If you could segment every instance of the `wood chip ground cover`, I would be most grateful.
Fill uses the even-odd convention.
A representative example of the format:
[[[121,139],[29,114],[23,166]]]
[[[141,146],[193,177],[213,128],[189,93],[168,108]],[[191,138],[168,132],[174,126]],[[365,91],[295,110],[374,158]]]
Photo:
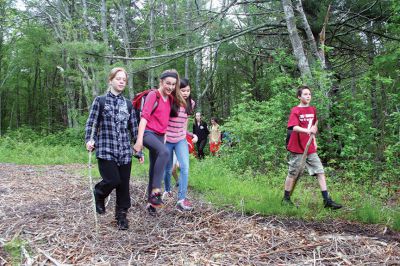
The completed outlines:
[[[30,265],[163,265],[328,265],[336,264],[347,265],[357,264],[380,265],[400,265],[400,233],[386,229],[382,226],[370,226],[342,221],[330,221],[325,223],[311,222],[273,217],[245,216],[226,210],[218,210],[209,204],[199,201],[194,201],[195,210],[190,213],[181,213],[176,210],[172,201],[167,202],[167,206],[155,218],[145,212],[145,184],[133,178],[131,182],[132,207],[128,215],[131,227],[126,231],[117,231],[113,217],[114,195],[113,193],[105,215],[98,216],[99,226],[96,233],[90,190],[87,176],[77,174],[79,169],[85,169],[86,165],[36,166],[5,164],[0,164],[0,265],[11,265],[12,257],[5,249],[5,245],[19,238],[24,244],[20,250],[22,259],[21,264]]]

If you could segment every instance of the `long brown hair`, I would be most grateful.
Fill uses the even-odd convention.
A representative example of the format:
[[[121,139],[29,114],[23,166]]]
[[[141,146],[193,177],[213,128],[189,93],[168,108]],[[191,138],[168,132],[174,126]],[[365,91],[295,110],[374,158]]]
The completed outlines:
[[[188,115],[192,115],[194,111],[194,106],[192,105],[192,101],[191,92],[186,100],[186,112]],[[190,84],[188,79],[186,78],[182,78],[180,81],[180,87],[181,89],[189,86],[190,90],[191,90]]]
[[[160,87],[162,87],[162,81],[171,74],[170,78],[171,77],[173,77],[177,79],[176,83],[175,88],[171,94],[172,94],[173,98],[173,102],[171,108],[171,114],[169,114],[173,117],[175,117],[178,115],[178,111],[181,106],[186,108],[186,101],[183,97],[180,90],[180,80],[178,72],[174,69],[170,69],[162,72],[160,76]]]

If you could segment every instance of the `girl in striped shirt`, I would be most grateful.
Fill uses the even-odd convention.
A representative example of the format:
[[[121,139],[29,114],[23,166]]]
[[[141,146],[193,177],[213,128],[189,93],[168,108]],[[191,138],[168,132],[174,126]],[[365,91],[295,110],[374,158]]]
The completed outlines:
[[[193,143],[197,141],[197,136],[192,134],[187,131],[188,119],[188,115],[192,115],[195,103],[190,96],[190,87],[188,79],[181,79],[180,86],[181,93],[186,102],[186,107],[183,106],[173,105],[171,115],[168,124],[166,135],[166,146],[169,151],[169,161],[165,170],[164,181],[165,189],[164,196],[171,196],[171,177],[173,165],[173,152],[175,152],[180,168],[178,200],[176,206],[179,210],[185,211],[189,211],[193,209],[192,205],[186,197],[188,185],[189,165],[189,155],[188,144],[186,140],[186,134],[190,134],[193,139]]]

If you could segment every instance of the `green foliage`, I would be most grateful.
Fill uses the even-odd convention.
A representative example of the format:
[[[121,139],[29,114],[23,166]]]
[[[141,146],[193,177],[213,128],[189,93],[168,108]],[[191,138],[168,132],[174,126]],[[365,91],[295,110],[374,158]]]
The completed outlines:
[[[249,87],[242,92],[242,101],[233,108],[231,115],[222,128],[222,130],[229,132],[238,143],[232,147],[226,147],[222,149],[223,157],[224,162],[232,169],[241,173],[248,172],[266,172],[273,171],[285,164],[286,152],[285,144],[287,119],[291,108],[298,104],[298,100],[295,96],[295,87],[291,86],[296,82],[287,75],[278,71],[277,66],[274,64],[270,66],[271,73],[276,73],[275,78],[271,78],[268,85],[270,93],[270,98],[266,101],[258,101],[253,99],[253,88]],[[285,61],[289,60],[289,65],[292,59],[284,57],[284,53],[276,53],[276,59],[280,61]]]
[[[4,250],[8,253],[11,258],[11,265],[21,265],[23,257],[22,250],[27,248],[25,248],[27,244],[26,241],[23,240],[19,238],[13,238],[12,240],[4,244]]]
[[[378,223],[383,224],[400,231],[400,225],[398,221],[400,214],[399,206],[387,209],[386,204],[389,194],[381,194],[379,186],[358,185],[350,181],[339,181],[329,180],[330,194],[337,201],[341,203],[346,207],[338,211],[332,211],[323,208],[322,199],[317,182],[314,178],[305,176],[300,180],[292,199],[299,208],[284,207],[280,204],[283,196],[283,188],[286,175],[286,169],[282,169],[278,172],[258,175],[248,174],[240,174],[227,168],[223,158],[207,158],[203,161],[191,160],[191,167],[189,183],[190,187],[201,194],[204,199],[223,208],[231,208],[237,211],[248,214],[259,213],[266,215],[276,215],[285,217],[289,216],[307,220],[316,220],[323,221],[327,219],[337,218],[358,221],[365,223]],[[328,176],[331,174],[328,168]]]
[[[50,135],[43,135],[28,128],[21,128],[15,131],[10,131],[4,136],[0,138],[0,161],[5,162],[25,163],[34,164],[62,164],[80,162],[87,162],[87,152],[85,151],[84,144],[83,133],[77,129],[69,129],[65,131]]]
[[[224,161],[232,168],[241,172],[248,170],[259,172],[265,172],[280,166],[286,153],[284,143],[286,131],[285,121],[288,114],[283,102],[278,100],[283,96],[279,95],[272,98],[277,101],[261,102],[251,100],[238,104],[234,110],[228,122],[226,122],[222,129],[232,134],[239,141],[234,147],[223,150]]]

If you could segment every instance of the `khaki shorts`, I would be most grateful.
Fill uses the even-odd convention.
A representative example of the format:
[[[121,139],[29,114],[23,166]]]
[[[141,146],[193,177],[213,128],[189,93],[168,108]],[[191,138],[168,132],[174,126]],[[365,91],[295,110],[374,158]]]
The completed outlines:
[[[313,176],[324,173],[324,169],[320,159],[317,153],[312,153],[307,156],[306,163],[305,165],[310,175]],[[289,166],[288,175],[292,177],[296,174],[296,172],[300,165],[302,154],[292,153],[291,152],[288,156],[288,162]]]

